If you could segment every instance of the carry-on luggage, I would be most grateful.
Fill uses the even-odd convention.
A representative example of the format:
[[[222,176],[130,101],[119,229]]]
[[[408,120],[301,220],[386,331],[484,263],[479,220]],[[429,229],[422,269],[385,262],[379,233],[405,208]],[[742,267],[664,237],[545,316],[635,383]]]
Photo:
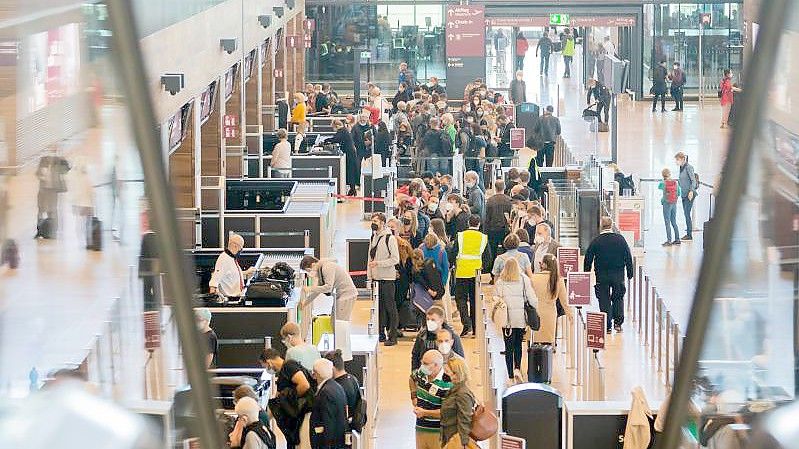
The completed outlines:
[[[54,237],[53,232],[54,231],[53,227],[53,223],[52,219],[48,217],[49,218],[44,218],[39,220],[37,224],[37,232],[36,237],[40,237],[46,239],[51,239]]]
[[[11,239],[7,239],[3,242],[2,249],[0,256],[0,265],[7,264],[10,269],[17,269],[19,265],[19,250],[15,240]]]
[[[419,325],[415,308],[410,300],[406,300],[398,304],[399,325],[399,329],[415,332],[419,330]]]
[[[102,225],[100,220],[96,217],[92,217],[90,221],[90,227],[86,249],[90,250],[97,251],[102,251]]]
[[[553,367],[553,353],[552,344],[532,343],[528,349],[528,381],[536,383],[551,383]]]
[[[334,328],[333,321],[330,315],[320,315],[314,317],[312,321],[312,341],[313,345],[318,345],[319,342],[324,334],[334,334]]]

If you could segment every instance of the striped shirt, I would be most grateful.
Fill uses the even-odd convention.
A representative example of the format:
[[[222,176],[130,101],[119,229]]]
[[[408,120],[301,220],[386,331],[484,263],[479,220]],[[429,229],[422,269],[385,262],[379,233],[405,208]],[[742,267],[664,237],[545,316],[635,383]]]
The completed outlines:
[[[450,378],[446,375],[442,369],[434,379],[430,381],[427,376],[419,370],[414,371],[411,376],[416,386],[417,407],[427,410],[440,410],[443,398],[446,396],[453,385]],[[440,432],[440,418],[425,417],[416,419],[416,430],[424,432]]]

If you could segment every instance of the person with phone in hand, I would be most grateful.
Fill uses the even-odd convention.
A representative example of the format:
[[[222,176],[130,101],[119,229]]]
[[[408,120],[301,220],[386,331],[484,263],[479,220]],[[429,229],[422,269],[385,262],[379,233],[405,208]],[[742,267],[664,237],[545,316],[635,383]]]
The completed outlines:
[[[679,170],[678,183],[686,225],[686,234],[680,239],[686,241],[691,241],[693,226],[691,214],[699,185],[695,171],[693,166],[688,163],[686,154],[682,152],[678,152],[675,156],[675,160],[680,168]]]

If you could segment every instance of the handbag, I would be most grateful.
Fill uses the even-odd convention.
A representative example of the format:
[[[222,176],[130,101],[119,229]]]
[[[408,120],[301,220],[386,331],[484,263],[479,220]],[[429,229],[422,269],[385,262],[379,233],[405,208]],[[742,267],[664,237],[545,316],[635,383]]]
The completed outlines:
[[[497,416],[489,410],[482,404],[476,402],[476,405],[473,414],[469,437],[476,441],[484,441],[495,435],[498,431],[499,425]]]
[[[507,305],[504,300],[500,298],[495,303],[492,309],[491,316],[492,320],[498,328],[503,329],[508,327],[508,312]]]
[[[540,317],[537,312],[535,306],[531,305],[528,300],[526,290],[524,283],[523,284],[524,307],[525,313],[525,320],[527,325],[534,331],[538,331],[540,328]]]

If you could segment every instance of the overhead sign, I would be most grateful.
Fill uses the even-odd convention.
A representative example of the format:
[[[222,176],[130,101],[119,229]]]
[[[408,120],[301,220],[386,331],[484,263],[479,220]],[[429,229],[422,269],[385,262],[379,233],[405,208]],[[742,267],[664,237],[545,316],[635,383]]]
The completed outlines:
[[[485,57],[485,27],[484,6],[478,5],[448,5],[446,12],[446,57]]]
[[[566,278],[570,272],[579,270],[579,257],[580,251],[578,247],[557,247],[557,257],[559,266],[560,276]]]
[[[525,144],[525,128],[511,128],[510,133],[510,149],[519,149],[524,148]]]
[[[233,114],[228,114],[224,116],[223,123],[224,138],[236,138],[238,133],[238,116]]]
[[[571,27],[578,27],[601,26],[614,27],[629,27],[637,25],[635,16],[573,16],[571,19]]]
[[[589,272],[578,272],[572,271],[567,274],[567,284],[568,304],[571,306],[576,306],[578,307],[590,305],[591,297],[590,292],[591,278]]]
[[[586,338],[587,347],[590,349],[605,350],[606,326],[607,315],[603,312],[586,312]]]
[[[560,26],[565,26],[570,24],[570,18],[569,14],[549,14],[549,25]]]
[[[299,48],[300,44],[299,42],[300,40],[300,36],[294,35],[287,35],[286,38],[286,47],[292,49],[294,49]]]
[[[144,335],[145,351],[153,351],[161,347],[160,316],[160,311],[148,311],[143,313],[144,331]]]
[[[526,440],[523,438],[516,437],[501,433],[500,436],[500,449],[526,449]]]

